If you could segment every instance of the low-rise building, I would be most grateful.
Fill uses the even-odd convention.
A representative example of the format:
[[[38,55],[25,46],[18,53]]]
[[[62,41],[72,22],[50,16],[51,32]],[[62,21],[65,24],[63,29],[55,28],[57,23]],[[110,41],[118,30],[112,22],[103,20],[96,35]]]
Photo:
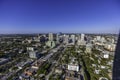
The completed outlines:
[[[68,70],[79,71],[79,66],[78,65],[70,64],[68,66]]]
[[[30,51],[29,53],[29,57],[32,58],[39,58],[39,53],[36,51]]]
[[[102,65],[101,66],[100,65],[101,69],[105,69],[107,67]]]
[[[116,45],[117,44],[115,44],[108,43],[104,45],[105,48],[110,51],[115,51]]]
[[[27,51],[34,51],[34,47],[27,47]]]
[[[1,58],[0,59],[0,65],[1,65],[9,61],[9,59]]]
[[[68,64],[68,70],[77,71],[78,73],[79,69],[79,66],[77,62],[76,60],[75,62],[75,58],[72,58],[71,62],[72,63]]]
[[[100,70],[95,69],[94,73],[97,74],[101,73],[100,72]]]
[[[108,59],[109,57],[109,52],[108,51],[104,51],[102,55],[103,58]]]
[[[62,73],[62,69],[58,68],[56,68],[55,71],[55,73],[61,74]]]
[[[65,80],[80,80],[80,78],[76,78],[67,76],[66,75]]]

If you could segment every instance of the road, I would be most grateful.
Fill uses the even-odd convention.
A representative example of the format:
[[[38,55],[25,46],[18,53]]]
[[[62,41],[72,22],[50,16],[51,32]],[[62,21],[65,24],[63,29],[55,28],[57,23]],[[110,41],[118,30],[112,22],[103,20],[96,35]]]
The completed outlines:
[[[52,74],[54,71],[56,65],[57,67],[58,63],[58,62],[62,56],[61,52],[60,52],[61,53],[57,53],[61,55],[59,55],[59,57],[58,59],[55,64],[53,60],[52,64],[53,64],[51,68],[52,68],[51,72],[45,77],[45,80],[49,80],[49,78]],[[62,53],[67,49],[66,48],[66,46],[63,51],[62,50]]]
[[[56,51],[55,53],[55,49],[57,52],[61,47],[61,45],[56,48],[51,49],[48,53],[49,53],[49,54],[43,57],[39,58],[39,59],[34,61],[32,64],[32,65],[36,63],[36,62],[45,61],[49,61],[47,60],[54,61],[50,59],[52,59],[51,56],[55,55]],[[16,71],[12,71],[8,73],[4,76],[0,79],[2,80],[6,80],[11,76],[15,74],[22,69],[17,69]],[[49,75],[51,75],[54,69],[53,67],[52,70],[49,74],[48,77],[49,79]],[[56,66],[53,64],[56,64],[52,62],[53,66]]]

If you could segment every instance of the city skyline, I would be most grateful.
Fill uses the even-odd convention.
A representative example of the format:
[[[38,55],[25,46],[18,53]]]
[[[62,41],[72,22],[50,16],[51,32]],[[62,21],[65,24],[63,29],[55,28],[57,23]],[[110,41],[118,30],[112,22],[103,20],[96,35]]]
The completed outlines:
[[[11,34],[18,33],[47,33],[51,32],[55,33],[57,32],[70,33],[118,33],[120,26],[120,22],[119,24],[120,18],[120,5],[120,1],[105,1],[101,0],[93,1],[80,1],[76,0],[76,1],[71,0],[67,1],[62,0],[60,1],[53,0],[49,1],[47,0],[43,1],[39,1],[37,0],[33,2],[33,0],[10,0],[12,1],[7,0],[5,1],[1,0],[0,3],[0,34],[13,33]]]

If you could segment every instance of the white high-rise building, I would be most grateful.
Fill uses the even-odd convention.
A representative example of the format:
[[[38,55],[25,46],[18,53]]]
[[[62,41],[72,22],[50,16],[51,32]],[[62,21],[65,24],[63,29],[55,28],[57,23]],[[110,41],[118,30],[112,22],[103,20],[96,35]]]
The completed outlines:
[[[53,33],[49,33],[49,41],[53,41]]]
[[[97,41],[100,41],[101,40],[101,36],[96,36]]]
[[[101,42],[103,42],[101,43],[106,42],[105,38],[103,37],[101,37]]]
[[[55,43],[53,40],[53,33],[49,33],[49,41],[46,42],[46,45],[51,48],[55,47],[56,44]]]
[[[80,45],[81,40],[80,35],[78,35],[77,44]]]
[[[64,43],[67,44],[68,44],[69,40],[69,35],[64,35]]]
[[[86,45],[86,42],[84,38],[85,38],[85,34],[81,34],[81,38],[79,37],[77,38],[79,38],[77,42],[77,45]]]
[[[85,34],[81,34],[81,41],[84,41]]]
[[[71,35],[72,42],[73,46],[75,43],[75,35]]]

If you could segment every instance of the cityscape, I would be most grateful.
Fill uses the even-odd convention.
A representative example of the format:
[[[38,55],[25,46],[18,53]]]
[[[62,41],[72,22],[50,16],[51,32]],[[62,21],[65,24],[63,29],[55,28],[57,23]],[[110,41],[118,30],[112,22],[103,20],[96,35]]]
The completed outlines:
[[[112,70],[113,60],[115,48],[117,41],[117,35],[107,34],[66,34],[60,32],[60,33],[37,34],[20,34],[12,35],[14,34],[8,35],[0,35],[0,50],[0,78],[2,80],[112,80]]]
[[[0,80],[120,80],[120,0],[0,0]]]

